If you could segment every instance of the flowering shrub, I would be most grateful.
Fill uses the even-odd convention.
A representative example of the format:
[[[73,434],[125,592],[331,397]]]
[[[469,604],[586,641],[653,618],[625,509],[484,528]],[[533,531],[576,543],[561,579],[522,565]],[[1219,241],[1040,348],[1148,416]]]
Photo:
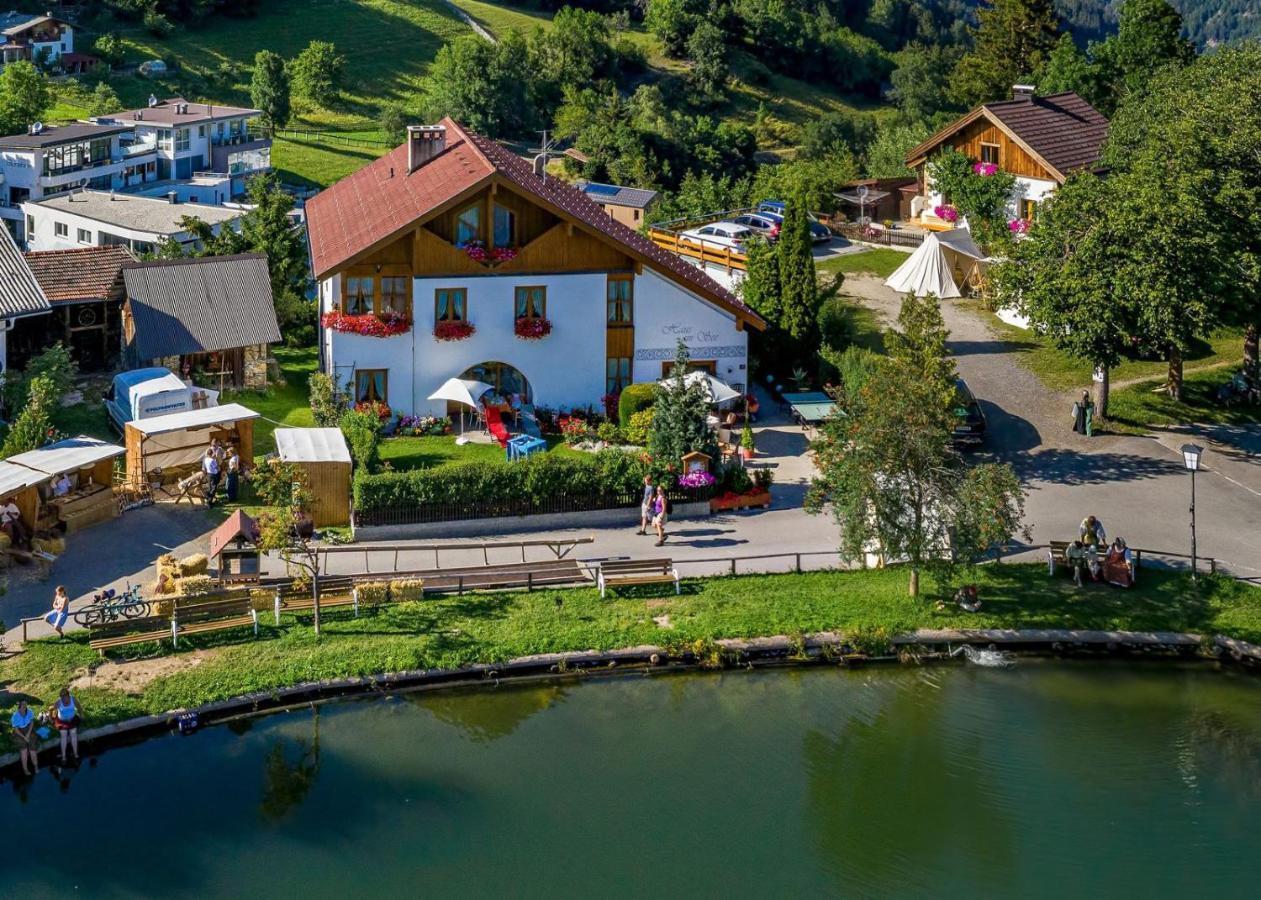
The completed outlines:
[[[958,209],[950,205],[939,205],[934,208],[933,213],[936,217],[950,223],[955,223],[959,217]]]
[[[321,326],[343,333],[382,338],[403,334],[410,330],[412,324],[409,317],[395,312],[388,312],[380,314],[351,315],[336,311],[324,313],[321,319]]]
[[[998,170],[997,163],[977,162],[973,168],[976,174],[988,177],[996,174]]]
[[[614,392],[602,396],[601,401],[606,418],[612,421],[617,421],[618,417],[618,409],[620,401],[620,392]]]
[[[566,444],[572,446],[583,443],[591,438],[594,433],[590,425],[586,420],[576,417],[562,417],[559,421],[562,436]]]
[[[716,478],[711,474],[707,472],[696,472],[681,476],[678,481],[679,486],[686,488],[698,488],[709,487],[716,483]]]
[[[449,433],[451,425],[451,418],[445,417],[404,415],[399,418],[396,434],[408,436],[430,436],[443,435]]]
[[[1017,218],[1010,221],[1008,225],[1010,232],[1014,234],[1026,234],[1029,230],[1031,223],[1027,220]]]
[[[456,341],[465,339],[471,336],[476,330],[472,323],[464,321],[440,321],[435,324],[433,333],[435,338],[440,341]]]
[[[381,422],[387,422],[392,416],[392,412],[390,408],[386,403],[379,401],[363,401],[355,404],[354,409],[357,412],[370,412],[375,414],[379,418]]]
[[[520,318],[515,321],[514,332],[518,338],[530,340],[539,340],[551,333],[552,323],[547,318]]]

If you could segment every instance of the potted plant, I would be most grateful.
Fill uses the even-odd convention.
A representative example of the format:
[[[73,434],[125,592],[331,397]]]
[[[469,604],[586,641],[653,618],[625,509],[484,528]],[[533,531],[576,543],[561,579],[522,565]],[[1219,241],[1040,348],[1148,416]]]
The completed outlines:
[[[754,457],[755,449],[753,429],[747,418],[741,434],[740,449],[742,458],[746,461],[750,460]]]

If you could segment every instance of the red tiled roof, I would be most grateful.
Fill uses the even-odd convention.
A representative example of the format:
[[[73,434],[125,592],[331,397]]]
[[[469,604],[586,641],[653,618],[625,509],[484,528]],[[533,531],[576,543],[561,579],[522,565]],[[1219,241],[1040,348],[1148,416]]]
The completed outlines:
[[[243,537],[250,542],[256,541],[259,536],[259,530],[256,521],[240,509],[234,512],[215,529],[211,536],[210,543],[210,557],[215,559],[233,541],[239,537]]]
[[[107,299],[119,280],[121,269],[125,264],[135,262],[135,258],[125,246],[103,246],[25,253],[27,263],[51,303]]]
[[[984,109],[1063,175],[1092,166],[1100,160],[1109,125],[1109,120],[1075,92],[1066,92],[1061,94],[985,104]]]
[[[313,197],[305,206],[313,270],[318,279],[359,253],[407,227],[431,211],[497,173],[525,192],[558,209],[616,242],[656,270],[732,310],[759,328],[764,324],[759,316],[705,273],[612,218],[580,190],[556,178],[538,178],[529,163],[494,142],[471,132],[445,117],[446,149],[413,172],[407,173],[408,146],[401,146]]]

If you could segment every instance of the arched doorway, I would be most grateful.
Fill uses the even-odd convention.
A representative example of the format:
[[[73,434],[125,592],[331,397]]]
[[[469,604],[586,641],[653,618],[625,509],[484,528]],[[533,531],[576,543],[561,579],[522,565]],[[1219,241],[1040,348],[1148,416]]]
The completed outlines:
[[[528,381],[520,371],[508,364],[491,360],[469,368],[460,377],[464,379],[474,379],[490,384],[497,399],[511,400],[514,395],[519,396],[522,403],[533,404],[532,390]]]

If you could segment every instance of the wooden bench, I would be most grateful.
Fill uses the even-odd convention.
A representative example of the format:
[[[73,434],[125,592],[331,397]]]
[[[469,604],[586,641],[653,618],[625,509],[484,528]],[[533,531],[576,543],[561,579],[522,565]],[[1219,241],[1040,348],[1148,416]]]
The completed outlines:
[[[348,576],[321,576],[319,583],[321,612],[329,610],[351,607],[357,617],[359,604],[357,595],[354,589],[355,579]],[[282,611],[298,613],[313,611],[315,604],[312,587],[309,582],[296,586],[291,583],[276,586],[274,611],[276,623],[279,624]]]
[[[121,619],[89,627],[89,646],[104,656],[106,649],[141,643],[164,641],[169,638],[175,641],[174,623],[171,617],[159,615],[129,619]]]
[[[227,600],[220,600],[177,607],[171,618],[172,643],[178,647],[178,636],[209,633],[250,626],[258,637],[258,615],[249,596]]]
[[[587,583],[591,580],[581,564],[576,559],[555,559],[516,563],[465,567],[424,571],[411,576],[423,579],[425,593],[443,593],[487,590],[528,589]]]
[[[602,599],[609,587],[674,582],[676,594],[680,593],[680,578],[670,558],[642,560],[613,560],[602,562],[599,568],[598,583]]]
[[[1071,542],[1065,541],[1050,541],[1048,545],[1048,574],[1053,576],[1059,567],[1068,567],[1066,551]]]

